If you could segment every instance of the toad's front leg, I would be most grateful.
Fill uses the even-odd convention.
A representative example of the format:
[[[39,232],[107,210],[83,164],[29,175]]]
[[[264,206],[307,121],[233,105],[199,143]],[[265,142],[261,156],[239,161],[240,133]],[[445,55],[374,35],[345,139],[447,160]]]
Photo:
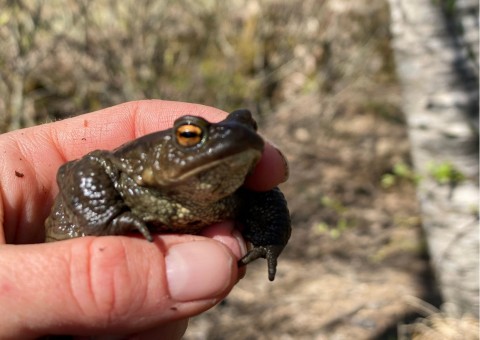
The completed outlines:
[[[132,213],[115,186],[118,181],[119,173],[110,160],[111,154],[106,151],[94,151],[79,160],[68,162],[59,169],[57,176],[57,182],[60,189],[50,216],[46,219],[46,241],[55,241],[80,236],[93,235],[97,236],[106,235],[116,235],[125,234],[134,230],[140,231],[149,241],[153,240],[151,235],[143,221]]]

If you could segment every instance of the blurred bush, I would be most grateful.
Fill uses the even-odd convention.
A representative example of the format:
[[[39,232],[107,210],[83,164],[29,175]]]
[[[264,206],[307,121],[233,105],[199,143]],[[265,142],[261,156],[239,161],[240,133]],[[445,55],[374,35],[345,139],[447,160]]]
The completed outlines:
[[[217,0],[165,0],[161,1],[65,0],[0,0],[0,132],[79,114],[126,101],[147,98],[157,98],[204,103],[228,110],[240,107],[248,107],[261,114],[270,110],[280,101],[287,97],[308,91],[332,92],[344,81],[351,82],[364,74],[374,75],[380,69],[394,69],[382,61],[392,58],[370,59],[372,49],[389,51],[388,43],[373,38],[379,35],[388,36],[388,28],[378,23],[385,20],[385,6],[383,1],[371,5],[368,13],[344,16],[338,14],[347,3],[312,0],[293,2],[282,0],[235,0],[226,2]],[[350,26],[350,30],[342,30],[342,25]]]

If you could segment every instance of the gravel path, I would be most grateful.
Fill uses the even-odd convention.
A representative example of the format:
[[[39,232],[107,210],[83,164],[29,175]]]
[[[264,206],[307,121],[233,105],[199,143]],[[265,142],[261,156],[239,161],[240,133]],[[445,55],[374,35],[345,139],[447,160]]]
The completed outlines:
[[[448,312],[459,314],[467,312],[479,316],[479,282],[478,173],[478,66],[475,61],[478,57],[478,2],[469,0],[458,1],[450,16],[446,15],[430,0],[389,0],[392,20],[391,27],[394,38],[394,45],[398,74],[402,83],[404,98],[403,106],[408,122],[415,170],[422,176],[418,191],[421,204],[424,230],[427,238],[432,262]],[[431,176],[432,170],[448,163],[466,177],[459,183],[441,184]],[[457,35],[459,24],[466,34]]]

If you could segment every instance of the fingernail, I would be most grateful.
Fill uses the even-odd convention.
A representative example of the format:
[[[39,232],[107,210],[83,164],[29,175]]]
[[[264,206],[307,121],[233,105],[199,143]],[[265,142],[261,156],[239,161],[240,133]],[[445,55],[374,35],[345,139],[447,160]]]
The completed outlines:
[[[274,148],[278,153],[280,155],[284,165],[285,170],[285,174],[282,183],[287,181],[289,177],[290,170],[289,169],[289,164],[286,157],[282,151],[274,144],[273,144],[270,142]]]
[[[223,246],[215,242],[207,241],[198,241],[178,244],[170,248],[166,257],[166,270],[169,289],[170,294],[173,299],[179,301],[188,301],[215,298],[224,292],[230,285],[232,278],[232,270],[233,258]]]
[[[247,247],[244,239],[241,233],[236,229],[232,226],[231,228],[223,228],[226,234],[218,232],[211,238],[222,243],[234,253],[239,258],[243,257],[247,251]]]
[[[247,250],[247,245],[242,235],[238,230],[234,229],[232,232],[232,236],[234,236],[238,243],[240,250],[241,257],[242,257],[247,254],[248,248]]]

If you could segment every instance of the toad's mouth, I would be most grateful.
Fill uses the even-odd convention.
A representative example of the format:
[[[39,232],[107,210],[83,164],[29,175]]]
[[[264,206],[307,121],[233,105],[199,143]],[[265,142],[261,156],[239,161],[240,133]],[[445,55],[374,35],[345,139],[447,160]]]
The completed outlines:
[[[260,159],[262,154],[262,151],[255,149],[250,149],[233,154],[227,155],[221,158],[196,167],[174,177],[169,183],[172,184],[188,181],[193,178],[203,178],[208,181],[208,178],[216,182],[222,177],[242,177],[242,183],[245,178],[254,168]]]
[[[196,191],[202,188],[225,187],[231,187],[234,185],[238,187],[242,185],[246,177],[254,168],[260,159],[262,154],[262,150],[252,148],[238,152],[227,154],[223,157],[217,157],[202,164],[198,164],[187,169],[178,169],[174,172],[157,172],[155,175],[151,168],[145,169],[141,176],[141,183],[151,185],[158,185],[165,188],[172,188],[180,186],[184,187],[183,189],[188,191],[196,186]]]

